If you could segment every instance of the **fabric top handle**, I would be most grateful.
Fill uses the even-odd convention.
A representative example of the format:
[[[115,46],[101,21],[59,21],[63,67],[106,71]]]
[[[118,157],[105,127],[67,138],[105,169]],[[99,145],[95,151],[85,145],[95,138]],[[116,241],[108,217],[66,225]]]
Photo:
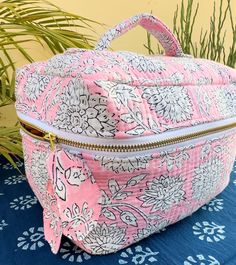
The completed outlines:
[[[164,49],[167,56],[171,56],[182,57],[186,56],[183,52],[179,42],[169,28],[162,22],[151,14],[139,14],[128,19],[118,24],[106,32],[98,42],[95,49],[100,51],[104,50],[108,48],[112,40],[122,35],[131,29],[138,25],[142,26],[144,28],[158,40]]]

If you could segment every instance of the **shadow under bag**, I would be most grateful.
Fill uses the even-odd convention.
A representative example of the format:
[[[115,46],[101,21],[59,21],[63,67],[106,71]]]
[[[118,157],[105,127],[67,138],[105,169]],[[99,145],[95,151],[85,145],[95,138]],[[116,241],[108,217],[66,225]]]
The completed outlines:
[[[62,235],[66,236],[81,248],[92,254],[106,254],[115,252],[136,242],[191,214],[218,194],[227,186],[236,151],[236,70],[212,61],[203,59],[196,59],[183,53],[179,43],[172,33],[161,21],[149,14],[141,14],[124,21],[108,31],[100,40],[94,50],[78,49],[72,48],[46,61],[27,65],[17,70],[16,85],[16,109],[21,126],[26,174],[30,185],[43,207],[44,229],[45,236],[54,254],[58,251]],[[141,25],[159,41],[165,50],[165,55],[157,56],[147,56],[125,51],[108,51],[107,48],[112,40],[137,25]]]

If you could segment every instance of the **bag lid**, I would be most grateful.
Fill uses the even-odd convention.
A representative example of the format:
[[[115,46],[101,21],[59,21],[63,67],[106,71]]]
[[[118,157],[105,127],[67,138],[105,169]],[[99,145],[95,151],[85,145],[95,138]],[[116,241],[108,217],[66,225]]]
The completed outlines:
[[[161,22],[150,14],[140,14],[119,24],[105,34],[98,43],[95,50],[75,49],[69,49],[63,54],[57,55],[45,62],[34,63],[17,70],[16,100],[17,111],[44,122],[64,131],[93,137],[114,138],[125,138],[156,134],[166,131],[232,117],[236,115],[236,71],[218,63],[203,59],[196,59],[183,54],[181,47],[171,31]],[[105,50],[113,39],[123,34],[136,25],[141,25],[158,39],[165,49],[166,56],[145,56],[130,52],[119,51],[115,52]]]

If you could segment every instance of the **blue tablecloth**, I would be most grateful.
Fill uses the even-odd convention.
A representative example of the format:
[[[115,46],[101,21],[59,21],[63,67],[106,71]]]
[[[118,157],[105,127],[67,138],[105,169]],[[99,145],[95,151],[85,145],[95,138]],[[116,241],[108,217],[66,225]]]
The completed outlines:
[[[116,253],[104,256],[91,256],[73,245],[69,240],[63,238],[60,250],[57,255],[52,254],[48,245],[44,240],[42,218],[42,209],[27,182],[24,175],[21,174],[8,163],[0,158],[0,265],[69,265],[74,264],[91,265],[97,265],[101,264],[112,265],[128,264],[135,265],[139,264],[146,265],[197,265],[236,265],[236,162],[233,170],[230,183],[224,192],[214,199],[191,216],[169,227],[164,231]],[[23,162],[18,162],[19,167],[23,170]]]

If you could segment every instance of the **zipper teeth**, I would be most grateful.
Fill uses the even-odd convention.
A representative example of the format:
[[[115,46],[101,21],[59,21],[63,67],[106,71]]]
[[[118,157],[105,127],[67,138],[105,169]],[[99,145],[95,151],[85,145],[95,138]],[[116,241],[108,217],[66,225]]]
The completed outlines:
[[[236,127],[236,122],[230,123],[232,124],[223,125],[213,128],[211,128],[197,132],[175,137],[168,138],[164,140],[149,142],[141,144],[133,144],[109,145],[95,144],[72,141],[61,137],[57,137],[57,136],[36,126],[26,122],[19,118],[21,129],[27,134],[36,139],[45,141],[50,142],[52,149],[55,143],[63,144],[79,148],[84,149],[95,151],[116,152],[131,152],[148,150],[162,147],[182,142],[209,135],[210,134],[219,132],[231,129]],[[25,128],[24,125],[26,125],[31,128],[38,131],[45,136],[39,136],[34,134]]]

